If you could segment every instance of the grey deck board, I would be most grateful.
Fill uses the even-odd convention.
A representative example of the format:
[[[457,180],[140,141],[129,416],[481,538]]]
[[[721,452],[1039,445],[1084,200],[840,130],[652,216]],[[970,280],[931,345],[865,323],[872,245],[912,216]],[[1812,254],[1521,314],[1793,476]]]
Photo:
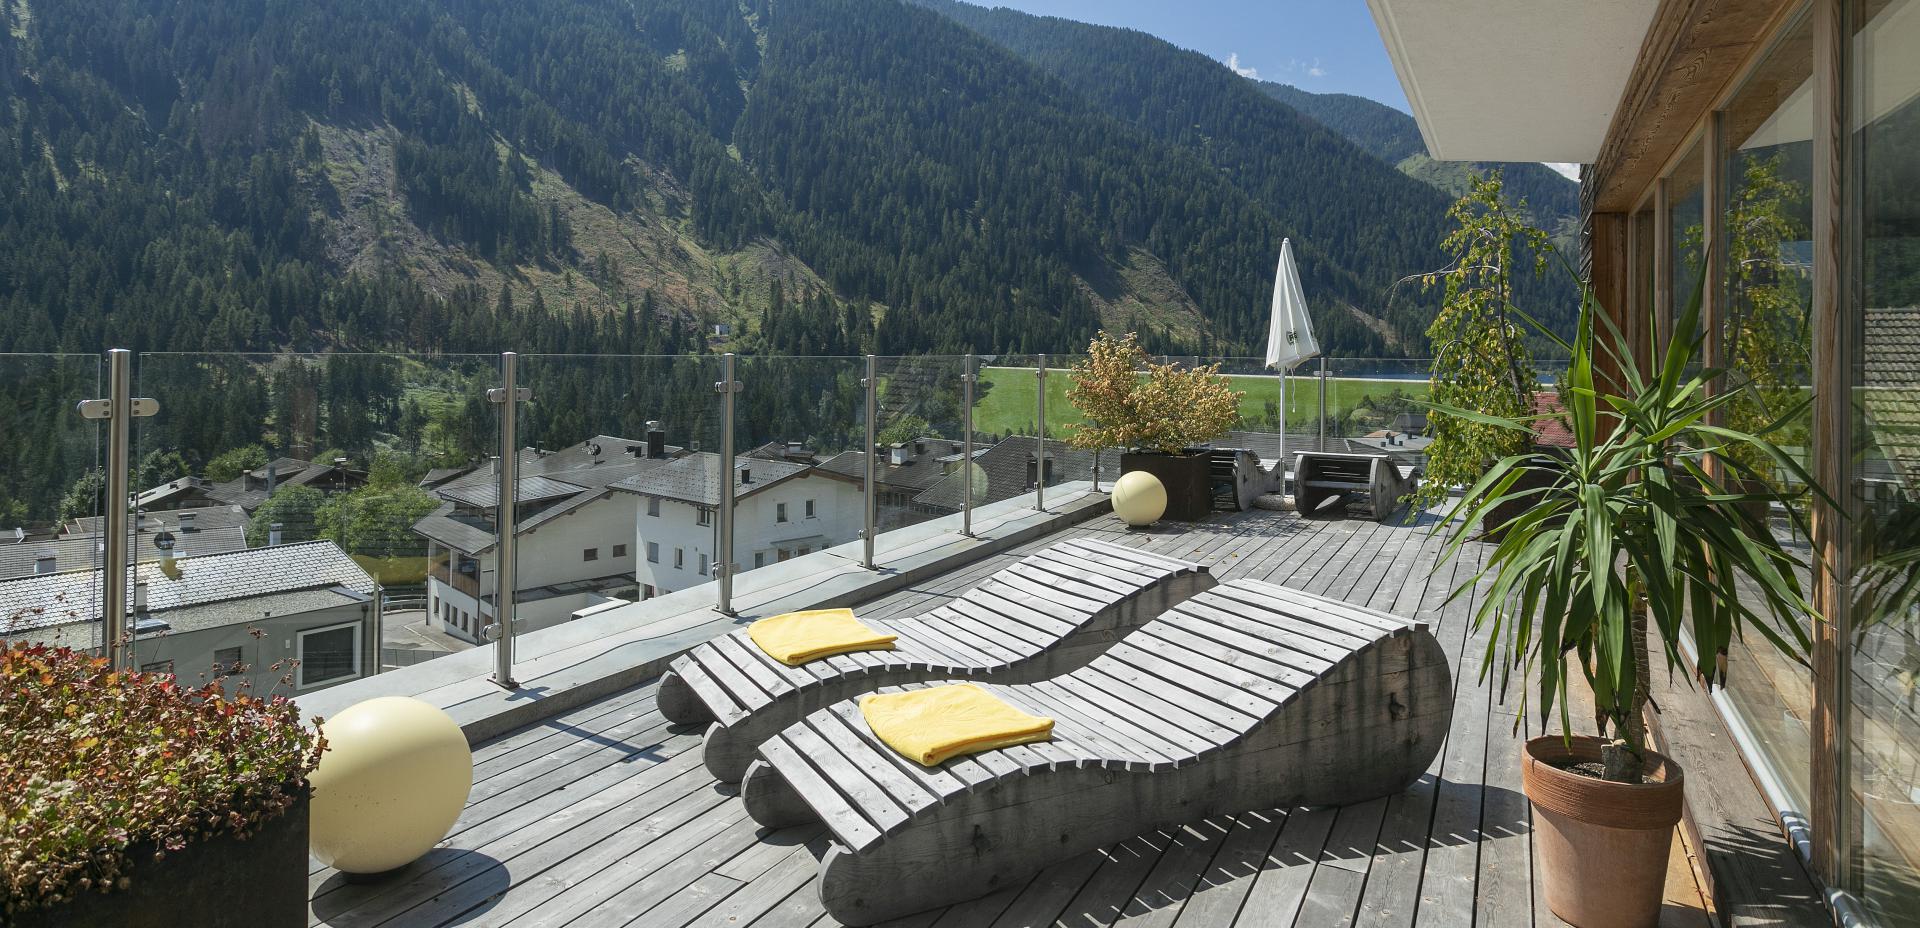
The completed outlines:
[[[1259,511],[1219,515],[1202,525],[1129,530],[1109,516],[1080,524],[856,607],[863,619],[915,615],[954,599],[1006,566],[1065,538],[1098,539],[1151,558],[1181,558],[1208,564],[1218,580],[1250,577],[1430,625],[1455,664],[1456,718],[1445,748],[1426,777],[1405,793],[1344,809],[1269,810],[1197,822],[1177,834],[1143,834],[1106,850],[1061,861],[1030,881],[983,898],[887,923],[886,928],[1265,928],[1464,926],[1559,928],[1536,896],[1528,809],[1518,790],[1513,711],[1478,684],[1479,643],[1467,634],[1472,601],[1439,604],[1483,554],[1475,545],[1434,573],[1442,541],[1424,524],[1321,520]],[[833,928],[810,885],[827,837],[819,822],[769,832],[756,827],[730,789],[717,787],[700,765],[699,731],[668,726],[654,709],[652,681],[477,746],[474,796],[444,845],[387,882],[350,885],[316,863],[310,878],[315,926],[512,926],[516,928]],[[1156,718],[1129,717],[1042,692],[1061,721],[1061,741],[1018,750],[1069,764],[1078,744],[1132,745],[1143,770],[1180,749],[1167,739],[1204,740],[1210,724],[1246,698],[1218,691],[1221,682],[1282,672],[1283,663],[1202,664],[1200,676],[1170,681],[1166,659],[1213,654],[1212,636],[1232,636],[1231,613],[1213,610],[1198,630],[1165,630],[1163,648],[1137,654],[1115,687],[1151,686],[1165,701]],[[843,750],[863,721],[856,716],[819,717],[804,742],[814,763],[861,764],[878,793],[858,803],[864,811],[933,796],[936,779],[973,780],[1012,757],[981,756],[930,770],[886,752],[856,758]],[[931,635],[956,650],[1001,651],[1057,620],[1040,610],[1071,588],[1023,582],[986,606],[999,616],[991,628],[957,637],[953,626],[936,622]],[[780,668],[733,665],[742,682],[764,689]],[[1092,587],[1128,569],[1111,563],[1077,580]],[[1281,660],[1312,665],[1326,659],[1302,653]],[[1046,569],[1072,577],[1071,559]]]

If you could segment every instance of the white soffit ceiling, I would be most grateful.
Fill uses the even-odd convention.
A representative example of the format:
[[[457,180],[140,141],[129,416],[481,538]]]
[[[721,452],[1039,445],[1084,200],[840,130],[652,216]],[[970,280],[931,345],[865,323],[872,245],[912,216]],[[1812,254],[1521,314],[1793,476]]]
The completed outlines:
[[[1659,0],[1367,0],[1432,158],[1459,161],[1537,161],[1591,163],[1597,157]]]

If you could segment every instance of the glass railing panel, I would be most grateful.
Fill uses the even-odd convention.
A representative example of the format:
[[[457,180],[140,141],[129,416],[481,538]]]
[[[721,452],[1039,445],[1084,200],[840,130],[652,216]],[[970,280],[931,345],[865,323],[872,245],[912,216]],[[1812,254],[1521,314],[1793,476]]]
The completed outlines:
[[[734,433],[737,453],[752,471],[752,484],[744,484],[735,512],[734,561],[745,578],[751,571],[860,540],[864,520],[866,392],[862,385],[867,363],[865,357],[744,356],[738,359],[736,379],[742,384],[737,395]]]
[[[519,420],[522,461],[519,477],[516,594],[517,629],[522,635],[607,609],[713,583],[717,575],[720,509],[724,488],[721,462],[723,358],[709,355],[521,355],[518,362],[520,382],[531,392]],[[737,492],[745,496],[751,484],[737,484]]]
[[[473,506],[454,502],[461,490],[484,486],[498,448],[496,413],[485,392],[497,382],[498,356],[418,356],[387,354],[149,354],[136,359],[136,393],[158,400],[158,414],[135,422],[132,462],[136,527],[132,545],[142,565],[136,585],[135,665],[173,673],[186,685],[218,680],[226,688],[292,696],[472,647],[482,640],[488,533]]]
[[[58,354],[0,354],[0,453],[0,641],[23,641],[87,649],[99,648],[101,637],[101,575],[104,553],[101,522],[104,511],[104,426],[77,413],[80,401],[106,397],[102,358],[96,355]]]
[[[1325,450],[1387,454],[1404,466],[1422,466],[1425,462],[1427,411],[1422,402],[1428,399],[1431,363],[1424,359],[1383,359],[1327,358],[1325,366]],[[1316,382],[1308,387],[1318,401],[1322,386]]]
[[[1032,500],[1036,488],[1043,479],[1059,480],[1067,470],[1064,439],[1070,425],[1082,420],[1066,397],[1071,383],[1070,356],[1048,356],[1044,427],[1038,400],[1040,394],[1039,359],[1037,355],[988,354],[979,356],[973,420],[977,470],[970,471],[970,489],[976,509],[1014,499]]]
[[[876,357],[879,381],[876,391],[876,525],[876,557],[883,558],[909,540],[895,531],[962,511],[967,500],[969,469],[964,454],[963,405],[965,358],[956,354]]]

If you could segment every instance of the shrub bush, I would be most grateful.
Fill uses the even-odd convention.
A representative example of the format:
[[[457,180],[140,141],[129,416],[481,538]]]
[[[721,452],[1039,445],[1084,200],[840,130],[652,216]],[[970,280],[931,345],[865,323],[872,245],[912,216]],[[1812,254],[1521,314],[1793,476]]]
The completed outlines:
[[[1225,434],[1238,419],[1239,392],[1232,390],[1228,379],[1219,375],[1219,364],[1188,368],[1173,364],[1150,364],[1134,333],[1117,338],[1103,331],[1089,345],[1087,358],[1073,368],[1068,398],[1089,422],[1067,426],[1070,446],[1089,450],[1112,447],[1135,448],[1171,454]]]
[[[283,698],[224,694],[216,684],[195,690],[178,686],[168,675],[110,670],[106,661],[70,649],[23,645],[0,647],[0,912],[12,913],[56,904],[78,894],[125,889],[142,856],[160,857],[221,833],[247,838],[295,804],[324,747],[324,740],[301,724],[296,706]]]

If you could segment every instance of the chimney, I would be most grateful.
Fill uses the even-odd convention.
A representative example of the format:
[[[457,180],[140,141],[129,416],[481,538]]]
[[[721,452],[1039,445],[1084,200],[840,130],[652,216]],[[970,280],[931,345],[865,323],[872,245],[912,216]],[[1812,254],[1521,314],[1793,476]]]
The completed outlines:
[[[913,443],[913,453],[916,457],[925,455],[926,451],[926,443],[922,440],[916,439]]]
[[[278,546],[282,544],[284,524],[279,522],[270,523],[267,544],[270,546]]]
[[[195,531],[195,514],[190,511],[182,511],[178,516],[179,527],[182,532]]]
[[[889,463],[896,466],[905,464],[907,459],[907,453],[906,448],[902,445],[895,445],[890,449],[889,458]]]
[[[44,550],[36,557],[34,573],[38,575],[51,574],[56,571],[57,557],[56,552],[52,550]]]
[[[176,537],[171,533],[163,531],[155,536],[153,543],[159,554],[160,560],[163,565],[171,565],[176,555]]]
[[[663,425],[660,421],[655,420],[646,422],[645,440],[647,457],[651,459],[662,459],[666,457],[666,448],[665,433]]]
[[[148,584],[144,582],[137,582],[134,587],[134,603],[133,608],[136,615],[146,613],[148,609]]]
[[[267,464],[266,471],[266,491],[269,496],[274,492],[277,484],[277,478],[275,462],[271,461]]]

